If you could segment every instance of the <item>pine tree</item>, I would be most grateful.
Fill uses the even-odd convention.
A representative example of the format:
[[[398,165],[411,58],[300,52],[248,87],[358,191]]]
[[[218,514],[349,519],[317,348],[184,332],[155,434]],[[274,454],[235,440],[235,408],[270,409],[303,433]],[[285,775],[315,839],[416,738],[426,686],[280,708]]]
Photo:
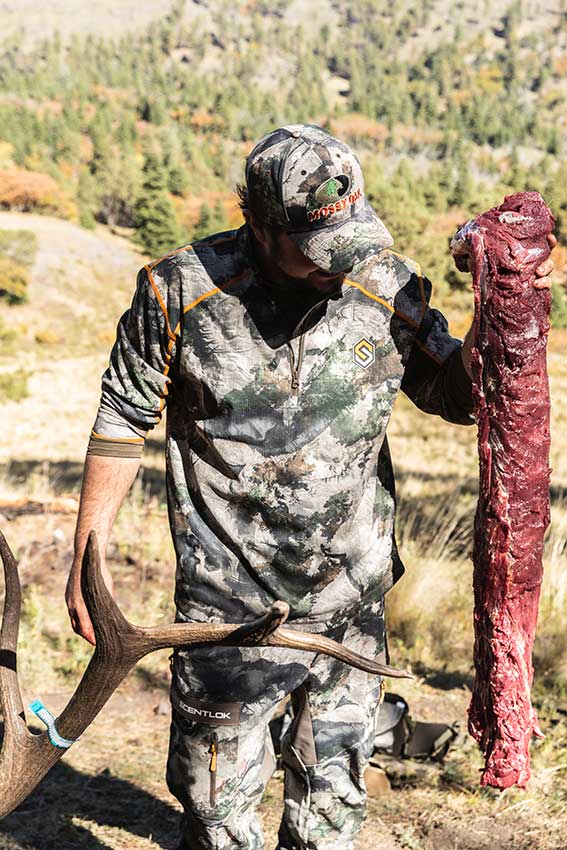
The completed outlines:
[[[165,170],[157,154],[153,150],[148,150],[145,156],[142,191],[141,197],[136,205],[134,213],[134,225],[136,229],[136,240],[151,256],[159,256],[173,249],[183,241],[181,231],[173,205],[166,191],[167,183],[167,178]]]
[[[225,207],[220,197],[218,198],[213,209],[213,218],[215,231],[221,232],[227,228],[228,222]]]
[[[210,207],[206,201],[201,205],[198,219],[193,230],[192,239],[197,240],[207,236],[214,232],[213,215]]]
[[[469,164],[470,160],[470,153],[463,144],[459,144],[455,150],[453,155],[454,171],[456,177],[452,192],[448,199],[450,204],[458,206],[466,207],[473,195],[474,187]]]
[[[96,178],[86,167],[83,167],[79,174],[77,190],[77,198],[79,213],[80,224],[87,229],[94,229],[96,222],[95,215],[98,209],[100,194]]]

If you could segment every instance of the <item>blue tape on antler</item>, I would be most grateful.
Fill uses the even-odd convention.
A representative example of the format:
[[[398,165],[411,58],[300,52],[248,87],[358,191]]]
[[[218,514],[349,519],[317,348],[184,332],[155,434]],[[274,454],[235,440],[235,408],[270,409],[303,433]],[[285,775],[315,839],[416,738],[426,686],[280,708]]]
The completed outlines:
[[[69,749],[75,741],[63,738],[57,731],[55,718],[47,708],[43,704],[40,700],[34,700],[29,706],[30,710],[44,723],[47,728],[50,741],[54,746],[63,749]]]

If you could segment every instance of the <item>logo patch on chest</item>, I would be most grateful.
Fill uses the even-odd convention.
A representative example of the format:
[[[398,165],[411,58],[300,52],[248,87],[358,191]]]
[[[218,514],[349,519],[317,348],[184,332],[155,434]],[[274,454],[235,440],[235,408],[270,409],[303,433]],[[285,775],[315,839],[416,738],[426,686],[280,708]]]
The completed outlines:
[[[375,347],[373,343],[363,337],[354,344],[352,348],[352,354],[354,363],[359,366],[366,369],[375,361]]]

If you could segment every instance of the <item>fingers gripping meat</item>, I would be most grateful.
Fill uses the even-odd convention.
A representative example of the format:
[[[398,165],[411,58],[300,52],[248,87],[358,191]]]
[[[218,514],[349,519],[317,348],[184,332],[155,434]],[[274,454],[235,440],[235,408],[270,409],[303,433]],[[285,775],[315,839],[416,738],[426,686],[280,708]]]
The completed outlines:
[[[451,245],[454,254],[468,254],[473,277],[476,340],[472,358],[474,403],[478,427],[480,490],[476,515],[473,553],[475,609],[474,613],[476,677],[469,712],[469,730],[483,749],[486,760],[481,783],[497,787],[525,786],[529,778],[529,744],[532,734],[541,735],[530,699],[533,671],[531,658],[542,577],[543,536],[549,521],[549,426],[550,406],[546,362],[546,346],[549,327],[550,293],[533,287],[536,269],[550,254],[547,239],[555,220],[538,192],[510,194],[501,206],[488,211],[460,229]]]

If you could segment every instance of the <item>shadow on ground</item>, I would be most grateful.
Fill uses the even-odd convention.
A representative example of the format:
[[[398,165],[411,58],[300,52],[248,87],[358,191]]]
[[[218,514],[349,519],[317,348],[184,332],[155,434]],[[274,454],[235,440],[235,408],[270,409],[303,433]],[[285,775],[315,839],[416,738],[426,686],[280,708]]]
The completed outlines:
[[[421,678],[426,685],[436,689],[448,691],[455,689],[462,689],[464,685],[471,691],[474,683],[474,675],[453,670],[442,670],[428,667],[418,662],[413,665],[413,672]]]
[[[97,838],[87,826],[72,822],[75,818],[105,827],[119,828],[134,836],[150,839],[164,850],[172,850],[178,845],[179,815],[177,810],[130,782],[113,776],[106,771],[93,776],[82,773],[60,761],[27,800],[14,812],[3,820],[0,829],[0,848],[25,848],[29,850],[102,850],[108,847],[103,838]]]
[[[34,460],[12,461],[0,465],[0,477],[25,490],[26,483],[34,476],[42,476],[46,478],[50,489],[55,496],[74,494],[79,494],[81,485],[83,470],[83,463],[69,460],[47,462]],[[142,483],[143,489],[149,497],[156,497],[162,502],[166,500],[164,472],[158,469],[148,468],[142,468]],[[157,449],[151,448],[151,452],[157,453]]]
[[[47,477],[49,485],[56,496],[80,491],[84,463],[70,460],[54,461],[26,460],[12,460],[7,463],[0,464],[0,476],[20,486],[24,485],[29,478],[35,475],[43,475]],[[457,478],[453,475],[432,474],[420,471],[398,471],[395,476],[403,495],[404,480],[409,479],[427,484],[445,485],[447,492],[456,490],[464,496],[478,496],[478,477]],[[143,488],[147,491],[149,496],[156,496],[165,499],[165,486],[164,473],[161,469],[143,468]],[[156,456],[164,454],[164,441],[147,438],[143,454]],[[567,487],[552,484],[550,488],[550,496],[552,504],[567,499]],[[411,501],[420,502],[431,497],[417,497]],[[404,503],[411,500],[403,499]]]

